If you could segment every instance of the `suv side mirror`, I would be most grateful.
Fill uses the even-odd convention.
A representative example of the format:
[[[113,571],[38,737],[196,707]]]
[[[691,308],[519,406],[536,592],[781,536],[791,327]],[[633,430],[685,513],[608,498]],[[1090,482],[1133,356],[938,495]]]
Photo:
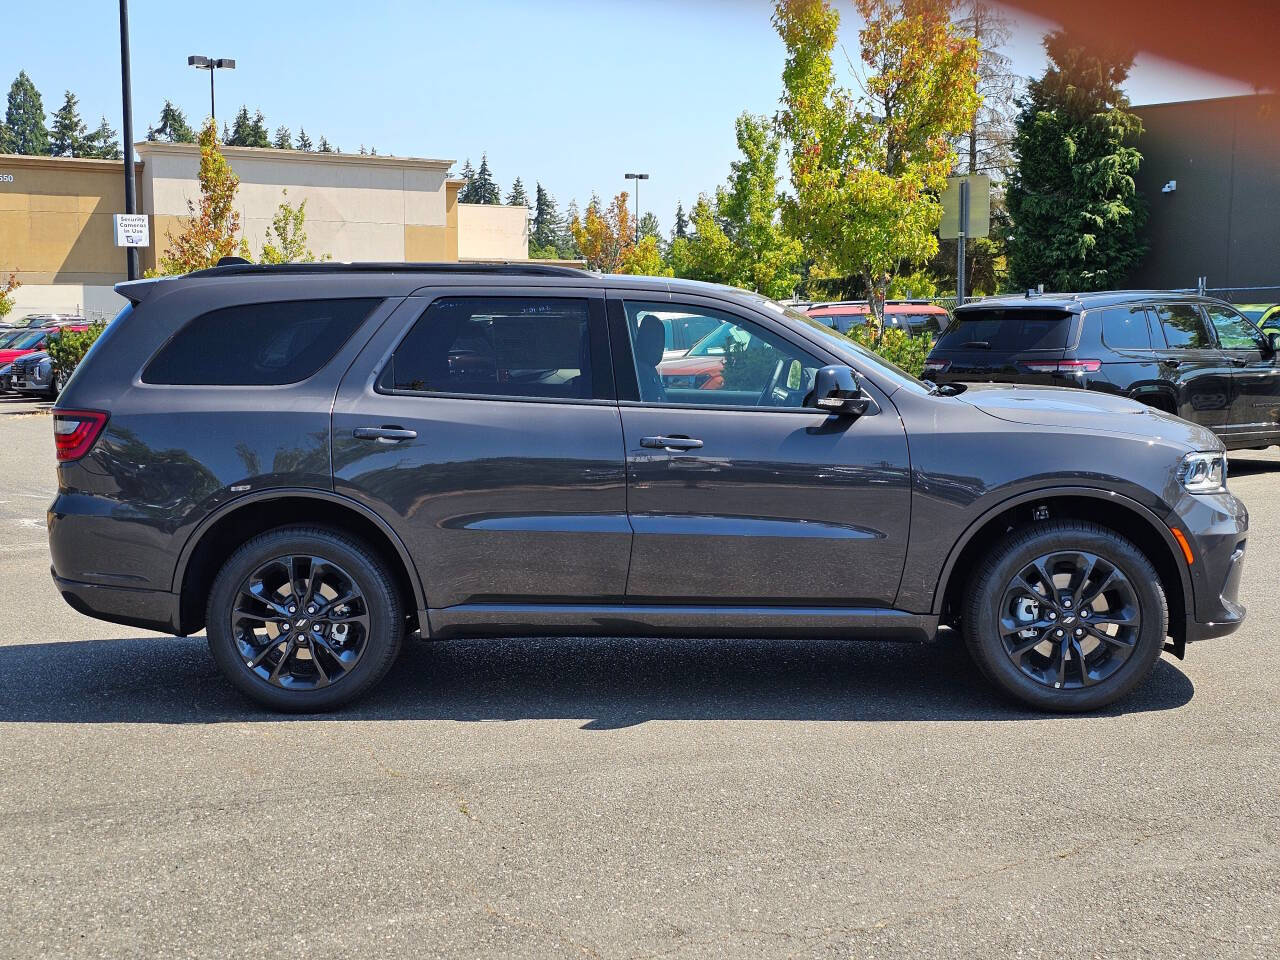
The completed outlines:
[[[1272,354],[1280,352],[1280,332],[1275,331],[1266,332],[1266,338],[1271,350]]]
[[[816,408],[831,415],[857,417],[866,413],[871,403],[870,399],[862,390],[852,369],[843,365],[829,365],[821,368],[816,372],[813,389],[805,398],[804,406]]]

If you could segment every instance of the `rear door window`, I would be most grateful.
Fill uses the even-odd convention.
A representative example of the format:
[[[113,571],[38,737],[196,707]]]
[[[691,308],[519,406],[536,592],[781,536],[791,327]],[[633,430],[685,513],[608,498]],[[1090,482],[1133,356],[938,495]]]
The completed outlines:
[[[240,305],[215,310],[195,318],[173,335],[147,365],[142,377],[144,383],[167,385],[223,385],[246,386],[282,385],[300,382],[315,374],[336,355],[363,321],[382,300],[378,298],[349,298],[345,299],[306,300]]]
[[[1168,347],[1174,349],[1211,349],[1216,346],[1203,315],[1197,306],[1190,304],[1164,304],[1155,306],[1155,313],[1161,324]]]
[[[590,300],[573,298],[494,297],[443,297],[432,302],[396,349],[382,386],[413,393],[437,393],[490,398],[607,399],[613,393],[604,322],[591,323]]]
[[[1074,315],[1068,311],[1037,308],[986,308],[958,312],[937,343],[936,349],[949,350],[986,350],[1005,353],[1039,350],[1061,350],[1067,347],[1071,333]]]
[[[1117,306],[1100,310],[1103,342],[1110,348],[1122,350],[1133,350],[1148,349],[1152,347],[1151,334],[1144,307]]]

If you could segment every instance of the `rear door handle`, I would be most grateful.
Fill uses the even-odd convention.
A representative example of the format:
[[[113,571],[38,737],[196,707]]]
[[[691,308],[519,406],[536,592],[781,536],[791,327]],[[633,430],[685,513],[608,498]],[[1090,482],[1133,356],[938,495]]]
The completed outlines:
[[[640,438],[640,447],[673,450],[691,450],[703,447],[703,440],[680,436],[653,436]]]
[[[381,426],[379,427],[358,427],[353,430],[353,435],[356,439],[369,440],[374,440],[381,443],[394,443],[404,440],[416,439],[417,431],[396,426]]]
[[[1165,359],[1164,363],[1171,368],[1176,368],[1180,366],[1182,361],[1177,359]]]

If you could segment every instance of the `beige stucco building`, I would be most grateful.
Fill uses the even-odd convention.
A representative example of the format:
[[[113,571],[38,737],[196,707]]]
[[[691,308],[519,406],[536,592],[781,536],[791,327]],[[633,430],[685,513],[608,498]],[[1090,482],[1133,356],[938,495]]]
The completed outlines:
[[[283,199],[295,206],[305,201],[308,242],[313,252],[340,260],[422,261],[525,260],[528,255],[528,208],[457,203],[461,180],[448,175],[454,161],[227,147],[222,150],[241,182],[235,200],[250,251],[259,251],[272,218]],[[122,163],[114,161],[0,155],[0,278],[14,273],[23,285],[15,294],[15,314],[52,311],[112,314],[122,302],[110,288],[125,277],[125,252],[114,245],[112,214],[124,211]],[[194,144],[136,143],[138,208],[150,221],[151,246],[140,251],[143,270],[153,267],[170,234],[179,232],[189,214],[188,201],[199,202],[199,148]]]

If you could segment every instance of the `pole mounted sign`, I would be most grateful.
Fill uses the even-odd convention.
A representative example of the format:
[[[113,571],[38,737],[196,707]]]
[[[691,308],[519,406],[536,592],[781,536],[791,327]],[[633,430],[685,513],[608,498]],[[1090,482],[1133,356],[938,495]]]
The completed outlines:
[[[147,214],[114,214],[114,227],[115,245],[119,247],[149,247],[149,226]]]
[[[943,211],[939,229],[939,239],[957,239],[957,307],[966,303],[965,255],[966,239],[988,236],[990,228],[990,178],[984,175],[973,174],[968,176],[948,178],[947,187],[941,198]]]

